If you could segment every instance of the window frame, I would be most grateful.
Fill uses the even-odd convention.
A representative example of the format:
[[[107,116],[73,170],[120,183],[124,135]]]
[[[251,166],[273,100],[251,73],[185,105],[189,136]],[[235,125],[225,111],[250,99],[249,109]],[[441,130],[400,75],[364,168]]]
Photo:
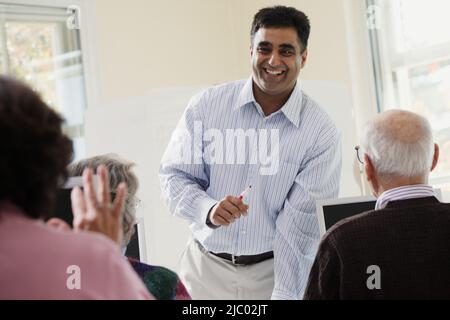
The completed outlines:
[[[386,101],[397,101],[393,97],[395,94],[394,81],[392,81],[390,73],[402,73],[396,70],[407,69],[433,62],[450,59],[450,41],[418,49],[413,49],[415,54],[411,55],[412,49],[401,53],[394,53],[389,51],[393,41],[390,36],[386,36],[378,29],[368,30],[372,59],[372,66],[374,75],[373,84],[375,90],[376,104],[378,112],[385,111],[383,107]],[[450,171],[442,175],[434,177],[430,176],[430,184],[441,186],[445,185],[450,187]],[[365,0],[365,5],[366,11],[371,6],[379,6],[379,0]],[[399,91],[399,103],[402,104],[402,97],[408,98],[409,94],[402,94]],[[400,86],[398,90],[408,90]]]
[[[65,13],[69,6],[79,6],[81,15],[79,30],[78,30],[80,49],[82,57],[83,79],[84,83],[85,111],[90,108],[96,108],[99,104],[99,98],[98,71],[97,67],[98,65],[96,51],[96,38],[95,19],[95,1],[89,0],[0,0],[0,4],[13,5],[25,5],[30,7],[43,8],[48,8],[49,12],[53,8],[62,9]],[[75,141],[79,138],[84,138],[84,149],[88,143],[85,139],[85,122],[79,125],[64,125],[64,131]],[[36,14],[36,22],[41,19],[45,21],[64,22],[60,17],[51,18],[51,13],[43,12],[44,18]],[[9,16],[14,18],[13,21],[21,21],[19,20],[29,21],[29,17],[24,16],[21,20],[21,13],[16,14],[9,14]],[[9,18],[5,20],[1,20],[0,32],[3,32],[2,37],[6,39],[5,26],[3,22],[13,20]],[[1,40],[0,49],[2,52],[6,52],[6,42]],[[8,69],[4,70],[9,73]]]
[[[98,64],[96,52],[96,43],[97,35],[95,27],[95,1],[89,0],[1,0],[0,3],[16,5],[20,4],[32,6],[40,6],[65,9],[74,4],[80,8],[81,14],[79,34],[80,34],[81,50],[83,58],[83,72],[85,84],[86,102],[86,109],[91,108],[96,108],[99,104],[99,99],[100,95],[98,89],[100,88],[98,80]]]

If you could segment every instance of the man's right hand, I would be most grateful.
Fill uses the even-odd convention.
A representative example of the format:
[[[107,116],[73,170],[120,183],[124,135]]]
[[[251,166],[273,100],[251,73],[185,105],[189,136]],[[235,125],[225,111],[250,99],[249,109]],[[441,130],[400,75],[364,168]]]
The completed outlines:
[[[209,219],[213,225],[218,226],[228,226],[234,222],[242,216],[240,215],[246,215],[248,210],[248,205],[244,204],[241,199],[229,195],[222,200],[214,206],[209,214]]]

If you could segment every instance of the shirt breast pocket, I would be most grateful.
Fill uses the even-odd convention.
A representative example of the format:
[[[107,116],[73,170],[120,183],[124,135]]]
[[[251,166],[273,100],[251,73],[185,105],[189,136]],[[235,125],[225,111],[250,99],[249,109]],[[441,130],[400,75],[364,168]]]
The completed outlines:
[[[262,202],[263,200],[266,206],[272,211],[280,211],[287,196],[294,182],[300,168],[299,164],[282,161],[279,164],[278,170],[274,170],[274,174],[270,175],[260,175],[260,182],[264,189]]]

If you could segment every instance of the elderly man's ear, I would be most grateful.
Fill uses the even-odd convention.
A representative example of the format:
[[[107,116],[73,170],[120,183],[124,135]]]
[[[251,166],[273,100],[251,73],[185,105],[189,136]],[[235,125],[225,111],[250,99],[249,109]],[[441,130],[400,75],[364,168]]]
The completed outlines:
[[[379,184],[374,167],[370,159],[367,154],[364,154],[364,167],[367,179],[367,180],[372,188],[372,193],[376,198],[378,195],[379,188]]]
[[[434,146],[434,154],[433,159],[432,166],[430,171],[433,171],[435,168],[438,162],[439,156],[439,148],[438,144],[435,143]]]

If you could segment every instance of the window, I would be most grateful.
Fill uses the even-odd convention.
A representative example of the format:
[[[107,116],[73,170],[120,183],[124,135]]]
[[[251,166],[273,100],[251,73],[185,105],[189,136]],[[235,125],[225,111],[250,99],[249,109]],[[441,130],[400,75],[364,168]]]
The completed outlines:
[[[79,30],[70,26],[67,22],[76,13],[65,8],[0,3],[0,73],[13,76],[27,83],[42,96],[43,100],[62,115],[66,120],[65,131],[73,140],[76,160],[85,156],[83,115],[86,105],[86,100],[83,67]]]
[[[376,8],[378,20],[370,32],[375,71],[378,105],[380,111],[392,108],[399,108],[409,110],[420,114],[428,118],[433,128],[435,141],[440,145],[441,150],[439,164],[430,177],[431,183],[436,186],[450,192],[450,31],[450,21],[447,16],[450,11],[450,1],[446,0],[367,0],[368,12]]]

